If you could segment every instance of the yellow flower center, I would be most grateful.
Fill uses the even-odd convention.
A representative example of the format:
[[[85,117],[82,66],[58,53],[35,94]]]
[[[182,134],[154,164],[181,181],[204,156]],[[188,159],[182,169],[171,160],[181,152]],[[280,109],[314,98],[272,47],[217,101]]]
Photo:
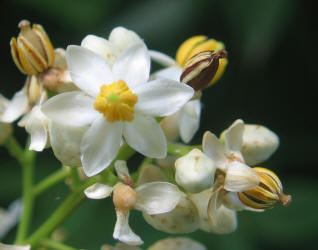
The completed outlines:
[[[125,81],[119,80],[109,85],[102,85],[99,94],[96,99],[94,103],[94,108],[98,111],[103,114],[108,122],[125,121],[132,121],[134,118],[134,106],[137,102],[138,96],[131,91],[128,87]]]

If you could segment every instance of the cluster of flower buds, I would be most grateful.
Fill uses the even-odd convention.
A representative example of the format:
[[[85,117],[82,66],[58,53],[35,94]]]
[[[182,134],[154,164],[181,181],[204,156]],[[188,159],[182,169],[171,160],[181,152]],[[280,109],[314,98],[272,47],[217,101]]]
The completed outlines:
[[[87,178],[96,177],[84,193],[89,199],[103,199],[112,196],[117,218],[112,237],[122,242],[114,247],[105,245],[102,249],[137,249],[144,241],[129,227],[129,215],[131,210],[140,210],[146,222],[158,230],[171,234],[183,234],[201,230],[218,234],[226,234],[234,231],[237,226],[236,212],[241,210],[262,211],[280,203],[287,206],[292,197],[284,194],[282,185],[276,174],[267,169],[255,166],[267,160],[279,146],[279,137],[264,126],[247,124],[238,119],[218,137],[209,131],[204,134],[201,146],[192,147],[186,152],[169,155],[168,144],[177,140],[179,135],[184,143],[189,143],[200,126],[202,90],[214,84],[224,73],[228,61],[224,43],[202,36],[191,37],[181,44],[174,59],[158,51],[149,50],[143,40],[134,32],[121,27],[114,28],[107,39],[91,35],[85,36],[80,46],[70,45],[66,50],[54,48],[42,26],[34,24],[31,29],[29,21],[23,20],[19,25],[21,31],[17,38],[11,38],[11,53],[17,67],[27,78],[24,86],[9,102],[0,95],[0,145],[7,139],[11,132],[11,122],[24,115],[18,124],[24,127],[31,136],[30,150],[40,151],[51,146],[56,158],[68,167],[81,167]],[[184,238],[169,238],[151,245],[150,250],[169,249],[206,249],[201,244]],[[147,157],[132,178],[124,161],[121,154],[127,148]],[[150,74],[151,60],[159,63],[166,68]],[[0,249],[29,249],[31,246],[8,246],[0,243]],[[176,147],[185,147],[176,143]],[[153,158],[157,159],[158,168]]]

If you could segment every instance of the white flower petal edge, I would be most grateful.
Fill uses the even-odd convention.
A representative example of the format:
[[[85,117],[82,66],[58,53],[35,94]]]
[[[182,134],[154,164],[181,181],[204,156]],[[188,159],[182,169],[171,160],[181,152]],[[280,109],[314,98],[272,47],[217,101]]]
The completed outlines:
[[[131,122],[125,122],[124,127],[123,134],[126,141],[130,146],[142,154],[148,157],[157,158],[162,158],[166,157],[167,153],[167,143],[166,138],[160,126],[154,118],[149,116],[145,116],[141,114],[135,113],[135,119]]]
[[[190,101],[184,105],[180,111],[179,116],[179,121],[180,135],[182,139],[185,143],[189,143],[199,128],[200,122],[201,109],[201,105],[200,100],[192,100],[194,101]]]
[[[140,237],[133,232],[128,223],[129,217],[129,211],[122,211],[116,210],[116,214],[117,218],[115,227],[113,235],[114,238],[119,240],[120,241],[130,245],[139,245],[143,244],[143,242]]]
[[[173,80],[167,79],[158,79],[142,85],[139,87],[131,90],[138,95],[138,102],[135,106],[136,110],[137,110],[145,114],[156,116],[165,116],[173,114],[177,111],[186,103],[191,99],[194,93],[193,89],[187,85]]]
[[[104,84],[110,84],[114,81],[112,72],[111,72],[110,68],[105,59],[94,52],[88,49],[84,48],[80,46],[71,45],[67,47],[66,56],[68,68],[70,72],[72,80],[76,86],[85,92],[93,97],[97,96],[100,90],[100,87]]]
[[[152,74],[150,78],[153,79],[166,78],[177,81],[180,81],[180,77],[182,72],[182,69],[178,66],[173,66],[157,71]]]
[[[118,57],[112,69],[112,71],[116,80],[124,80],[127,84],[130,89],[137,87],[138,85],[146,83],[149,77],[150,71],[150,58],[147,49],[144,45],[140,44],[135,45],[130,47],[122,53]]]
[[[81,160],[83,165],[83,169],[86,175],[90,177],[97,174],[106,168],[113,161],[117,154],[119,150],[120,145],[122,136],[122,128],[123,124],[121,122],[111,123],[107,123],[103,115],[100,115],[93,123],[90,127],[85,133],[81,143]]]
[[[165,67],[167,67],[177,65],[176,61],[174,59],[167,55],[158,51],[153,50],[149,50],[149,53],[152,60]]]
[[[225,165],[227,159],[226,158],[226,153],[224,144],[222,144],[216,136],[209,131],[208,131],[204,133],[202,142],[203,152],[212,159],[216,163],[217,167],[222,169],[224,170],[226,166]]]
[[[28,101],[27,94],[25,86],[23,89],[15,93],[12,99],[8,104],[1,117],[1,121],[10,123],[16,120],[17,119],[27,111],[28,103]]]
[[[245,164],[237,161],[235,161],[228,164],[228,168],[226,172],[224,187],[227,191],[237,192],[241,192],[255,188],[259,183],[260,180],[258,175],[255,170],[254,170]]]
[[[225,140],[225,144],[228,152],[233,151],[233,152],[237,152],[241,150],[242,145],[243,141],[244,126],[244,122],[240,119],[238,119],[226,130],[224,136]]]
[[[75,126],[79,127],[91,124],[100,114],[93,108],[94,99],[86,95],[79,91],[73,91],[71,92],[63,93],[55,96],[51,98],[42,105],[42,112],[52,120],[57,123],[67,126]]]
[[[135,32],[119,26],[119,27],[114,28],[111,32],[108,40],[121,52],[127,49],[131,46],[133,46],[137,44],[140,44],[145,45],[143,41]]]
[[[2,239],[18,222],[19,221],[22,209],[22,204],[21,199],[17,199],[9,205],[8,209],[6,211],[4,210],[0,207],[0,239]]]
[[[28,133],[30,133],[31,137],[31,142],[29,148],[29,150],[41,151],[46,147],[48,140],[48,128],[50,121],[41,111],[41,109],[40,105],[35,105],[32,109],[25,123],[25,128]]]
[[[89,198],[92,199],[102,199],[106,198],[110,196],[113,190],[113,187],[106,185],[98,183],[96,183],[92,185],[84,190],[85,195]]]
[[[138,199],[135,208],[144,212],[148,214],[157,214],[169,212],[174,209],[179,202],[181,198],[181,193],[176,185],[166,182],[150,182],[152,183],[147,183],[140,186],[135,189]]]
[[[129,171],[127,166],[127,162],[122,160],[117,160],[115,163],[115,168],[117,175],[121,180],[125,182],[129,177],[130,180],[130,176]]]
[[[114,45],[110,42],[104,38],[93,35],[88,35],[83,39],[80,46],[91,50],[105,59],[109,65],[113,65],[118,55],[118,51]]]
[[[27,245],[27,246],[11,245],[4,244],[0,242],[0,249],[3,250],[30,250],[31,248],[31,246]]]

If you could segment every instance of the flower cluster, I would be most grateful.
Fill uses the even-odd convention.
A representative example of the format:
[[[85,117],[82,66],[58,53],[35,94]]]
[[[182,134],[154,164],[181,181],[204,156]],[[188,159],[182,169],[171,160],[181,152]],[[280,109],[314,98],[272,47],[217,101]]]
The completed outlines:
[[[189,143],[200,127],[201,100],[204,90],[219,80],[225,71],[228,61],[224,43],[202,36],[194,36],[182,43],[174,59],[160,52],[148,49],[144,41],[134,32],[122,27],[114,28],[107,39],[93,35],[86,36],[79,45],[69,45],[66,49],[54,48],[42,26],[34,24],[31,29],[29,21],[23,20],[18,24],[21,31],[17,38],[11,38],[11,51],[14,62],[19,70],[26,75],[26,83],[9,101],[0,95],[0,141],[24,164],[29,165],[27,152],[15,155],[12,140],[12,122],[23,116],[18,125],[24,127],[30,137],[29,150],[40,151],[51,147],[56,157],[64,166],[56,176],[28,196],[24,197],[24,201],[35,193],[65,177],[74,193],[92,199],[101,199],[112,196],[117,218],[112,237],[122,242],[114,247],[104,245],[103,249],[131,249],[124,244],[139,246],[144,242],[129,226],[129,213],[134,209],[141,211],[146,222],[158,230],[173,234],[190,233],[198,229],[219,234],[226,234],[234,231],[237,226],[236,212],[241,210],[260,211],[271,208],[277,203],[288,204],[292,198],[284,194],[282,185],[276,174],[267,169],[255,166],[267,160],[277,149],[280,140],[276,134],[264,126],[245,124],[241,119],[237,120],[218,137],[209,131],[205,132],[201,145],[191,146],[178,143],[179,136],[184,143]],[[184,238],[169,239],[154,244],[150,249],[206,249],[201,244]],[[133,175],[129,173],[126,161],[137,152],[146,157]],[[21,235],[20,245],[35,245],[41,242],[36,233],[28,239]],[[158,63],[164,68],[156,72],[151,72],[151,61]],[[28,247],[0,245],[3,249],[28,249]],[[65,203],[65,211],[73,209],[72,204]],[[77,168],[85,173],[84,178],[79,178]],[[57,225],[51,223],[48,233],[53,231]]]

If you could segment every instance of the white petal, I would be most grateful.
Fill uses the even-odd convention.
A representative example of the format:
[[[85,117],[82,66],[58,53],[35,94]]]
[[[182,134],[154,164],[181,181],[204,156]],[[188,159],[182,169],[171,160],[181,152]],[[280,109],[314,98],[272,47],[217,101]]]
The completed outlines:
[[[228,192],[228,193],[224,195],[222,199],[223,205],[227,207],[229,209],[237,211],[246,210],[256,212],[262,212],[266,210],[262,209],[255,209],[247,206],[242,203],[238,196],[238,193],[236,192]]]
[[[0,239],[2,239],[18,222],[19,221],[22,209],[22,204],[21,199],[18,199],[13,202],[10,205],[7,210],[8,211],[2,210],[1,206],[0,208]]]
[[[31,246],[27,245],[29,246],[25,245],[27,246],[15,245],[10,245],[4,244],[0,242],[0,249],[3,250],[30,250],[31,248]]]
[[[166,78],[177,81],[180,81],[180,77],[182,72],[182,68],[178,66],[173,66],[157,71],[151,75],[151,79]]]
[[[96,183],[92,185],[84,190],[85,195],[89,198],[92,199],[102,199],[106,198],[111,195],[112,191],[113,191],[113,187],[106,185],[98,183]]]
[[[63,125],[70,126],[83,126],[91,124],[98,116],[99,114],[94,108],[94,99],[78,91],[73,91],[71,92],[63,93],[55,96],[51,98],[42,105],[42,112],[47,116],[54,121]]]
[[[128,144],[140,153],[148,157],[157,158],[164,158],[167,153],[167,143],[166,138],[162,130],[157,122],[153,117],[145,116],[135,113],[135,119],[131,122],[126,122],[124,126],[124,137]]]
[[[116,210],[116,214],[117,218],[116,223],[114,230],[113,237],[118,240],[127,244],[132,245],[139,245],[143,244],[143,242],[138,235],[135,234],[131,229],[128,223],[129,218],[129,214],[128,210],[127,212]]]
[[[84,48],[80,46],[71,45],[67,47],[66,55],[67,53],[67,60],[68,70],[70,71],[72,80],[78,87],[91,96],[96,97],[100,91],[100,87],[104,84],[109,85],[114,81],[112,73],[109,66],[104,58],[95,53],[88,49]]]
[[[189,238],[181,237],[169,237],[162,240],[157,241],[157,242],[149,247],[148,250],[206,250],[207,248],[203,245],[200,243]]]
[[[169,212],[174,209],[179,202],[181,198],[181,193],[176,185],[174,185],[168,182],[150,182],[152,183],[147,183],[140,186],[135,189],[137,196],[137,202],[135,208],[144,212],[148,214],[157,214]]]
[[[216,136],[209,131],[208,131],[204,133],[202,142],[203,152],[211,158],[216,164],[218,168],[224,169],[225,167],[226,161],[225,148],[224,144],[222,144]]]
[[[31,112],[26,121],[25,126],[26,131],[31,134],[31,142],[29,148],[29,150],[42,151],[45,147],[47,145],[48,135],[48,128],[50,121],[41,111],[39,106],[38,105],[33,107]]]
[[[150,58],[148,53],[146,47],[140,44],[131,47],[123,52],[117,59],[113,67],[114,77],[118,80],[124,80],[127,84],[130,89],[131,89],[141,84],[146,83],[149,77],[150,69]]]
[[[115,163],[115,168],[117,175],[121,180],[125,182],[128,179],[130,179],[130,176],[126,161],[121,160],[117,160]]]
[[[165,67],[173,66],[177,64],[177,63],[174,59],[167,55],[158,51],[153,50],[149,50],[149,53],[152,60]]]
[[[200,100],[192,100],[194,101],[190,101],[184,105],[180,111],[179,122],[180,131],[180,135],[182,139],[185,143],[189,143],[192,138],[193,138],[194,134],[198,131],[200,123],[201,105]]]
[[[244,123],[241,119],[237,120],[225,131],[224,137],[225,139],[225,144],[228,152],[231,151],[240,151],[242,146],[243,140],[244,127]]]
[[[229,163],[228,168],[226,172],[224,187],[227,191],[237,192],[241,192],[255,188],[259,183],[260,180],[258,175],[255,170],[254,170],[245,164],[237,161],[236,161]]]
[[[118,50],[122,52],[128,48],[137,44],[143,44],[145,47],[143,40],[133,31],[127,29],[123,27],[115,27],[111,32],[109,36],[109,40]]]
[[[145,114],[156,116],[167,116],[172,114],[179,110],[179,109],[193,97],[194,92],[192,88],[187,85],[173,80],[167,79],[158,79],[142,85],[132,91],[138,95],[138,101],[136,105],[135,104],[135,109]]]
[[[118,50],[116,49],[112,43],[105,39],[104,38],[93,35],[88,35],[82,40],[81,45],[83,47],[91,50],[105,59],[108,63],[111,67],[114,63],[118,54]]]
[[[81,143],[81,151],[82,155],[81,158],[85,174],[90,177],[99,173],[107,167],[114,159],[118,153],[122,136],[122,123],[110,123],[106,122],[104,116],[100,115],[93,123],[87,131],[84,136]]]
[[[12,99],[8,104],[1,117],[1,121],[10,123],[14,121],[27,111],[28,105],[28,101],[27,97],[26,88],[23,88],[23,89],[15,93],[15,94]]]

